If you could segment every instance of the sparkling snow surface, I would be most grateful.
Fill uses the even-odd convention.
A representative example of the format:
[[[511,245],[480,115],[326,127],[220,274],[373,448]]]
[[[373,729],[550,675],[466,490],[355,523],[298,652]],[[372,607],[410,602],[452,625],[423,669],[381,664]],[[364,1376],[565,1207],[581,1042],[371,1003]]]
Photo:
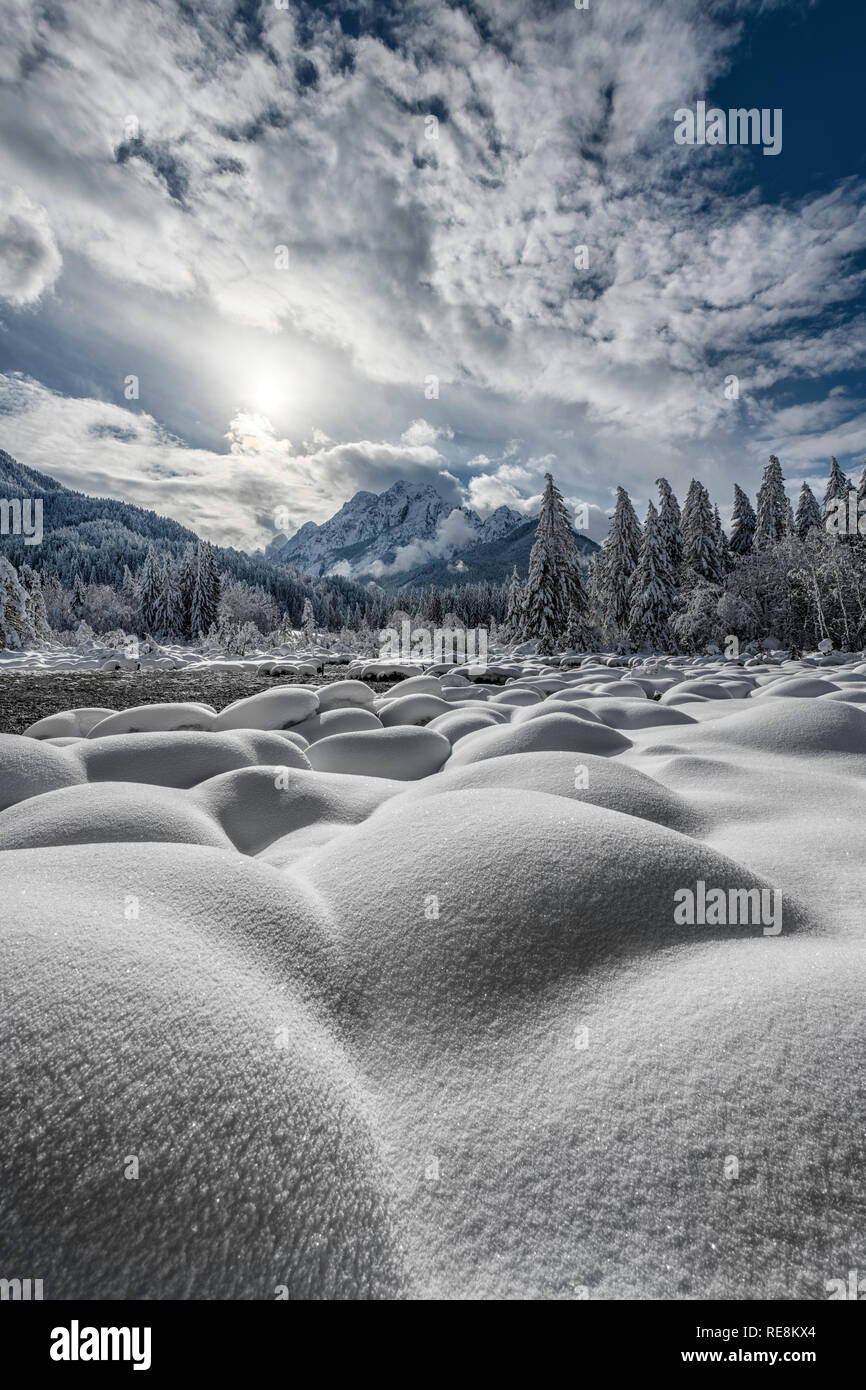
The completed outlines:
[[[43,1277],[46,1298],[475,1298],[825,1298],[825,1282],[866,1266],[863,1001],[866,990],[866,660],[837,656],[738,662],[701,658],[554,666],[520,654],[497,667],[405,682],[378,697],[362,680],[374,662],[346,666],[346,681],[320,688],[282,683],[220,711],[197,703],[67,711],[0,740],[0,914],[2,918],[0,1267],[5,1275]],[[677,925],[675,893],[710,888],[781,893],[781,932],[756,924]]]

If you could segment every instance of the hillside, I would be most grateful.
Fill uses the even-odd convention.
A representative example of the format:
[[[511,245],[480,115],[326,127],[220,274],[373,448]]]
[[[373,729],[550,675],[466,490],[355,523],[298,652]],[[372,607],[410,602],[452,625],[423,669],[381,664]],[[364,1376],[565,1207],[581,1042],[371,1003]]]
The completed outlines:
[[[178,560],[188,545],[198,545],[198,535],[176,521],[129,503],[94,497],[65,487],[52,477],[27,467],[0,449],[0,495],[6,498],[43,498],[43,539],[40,545],[25,545],[22,537],[11,535],[2,537],[2,553],[15,567],[25,562],[44,575],[55,574],[68,586],[78,572],[84,581],[118,587],[126,564],[135,576],[151,543],[161,556]],[[339,575],[314,582],[293,568],[230,548],[213,547],[219,569],[235,579],[260,586],[299,622],[305,597],[332,594],[347,603],[366,602],[366,590]]]

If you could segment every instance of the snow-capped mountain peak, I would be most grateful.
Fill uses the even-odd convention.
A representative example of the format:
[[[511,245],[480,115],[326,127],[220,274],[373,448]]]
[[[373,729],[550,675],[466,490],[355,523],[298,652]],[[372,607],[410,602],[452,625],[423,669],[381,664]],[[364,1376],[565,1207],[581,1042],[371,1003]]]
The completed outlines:
[[[323,524],[307,522],[287,541],[280,536],[268,549],[268,556],[316,576],[336,571],[358,579],[406,569],[424,560],[456,553],[470,544],[499,540],[526,519],[519,512],[502,505],[483,521],[474,510],[465,507],[453,508],[431,484],[413,484],[400,479],[380,495],[360,490]]]

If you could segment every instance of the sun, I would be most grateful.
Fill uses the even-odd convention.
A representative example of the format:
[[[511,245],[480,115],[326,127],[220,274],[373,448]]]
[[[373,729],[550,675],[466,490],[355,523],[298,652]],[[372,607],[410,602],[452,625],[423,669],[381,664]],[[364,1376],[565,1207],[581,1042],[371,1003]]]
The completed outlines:
[[[270,418],[281,413],[287,404],[287,394],[284,383],[275,375],[263,374],[251,380],[244,394],[244,406],[254,413]]]

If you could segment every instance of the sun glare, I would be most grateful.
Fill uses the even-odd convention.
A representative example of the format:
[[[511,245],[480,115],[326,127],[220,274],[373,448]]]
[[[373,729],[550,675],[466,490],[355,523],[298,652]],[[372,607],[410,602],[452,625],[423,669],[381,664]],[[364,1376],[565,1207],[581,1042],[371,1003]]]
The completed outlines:
[[[250,411],[270,418],[281,413],[287,402],[287,395],[283,382],[275,376],[262,374],[251,380],[244,394],[244,407]]]

